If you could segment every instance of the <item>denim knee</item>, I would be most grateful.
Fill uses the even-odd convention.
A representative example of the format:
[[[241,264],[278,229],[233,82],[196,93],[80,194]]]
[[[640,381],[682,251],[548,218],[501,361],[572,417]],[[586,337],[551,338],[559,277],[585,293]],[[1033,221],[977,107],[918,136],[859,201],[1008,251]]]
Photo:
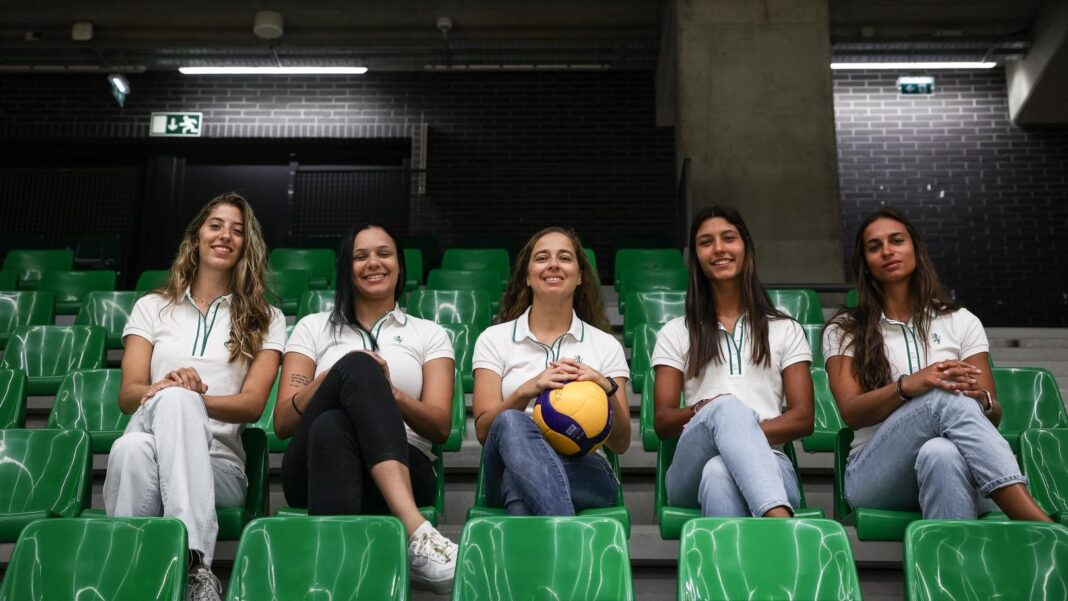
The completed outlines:
[[[717,456],[708,460],[702,468],[701,478],[698,490],[699,494],[699,499],[704,499],[707,494],[728,485],[732,480],[732,476],[721,456]]]
[[[918,451],[914,467],[917,474],[921,477],[925,474],[939,473],[945,476],[947,472],[965,474],[969,471],[964,458],[955,444],[946,438],[939,437],[930,439],[922,445]]]
[[[155,447],[154,438],[151,434],[143,432],[131,432],[122,435],[114,442],[110,451],[111,460],[116,462],[116,465],[127,464],[132,460],[136,464],[155,462]]]
[[[537,430],[532,418],[523,411],[512,409],[508,409],[498,414],[491,425],[490,434],[497,432],[498,436],[506,435],[532,429]]]
[[[169,418],[180,419],[199,418],[206,423],[208,418],[203,398],[200,394],[188,389],[176,386],[163,389],[156,396],[150,411],[156,416],[164,415]]]
[[[741,400],[732,395],[724,395],[710,402],[707,407],[701,410],[695,418],[703,422],[728,423],[736,423],[742,420],[757,420],[755,412]]]
[[[981,408],[977,402],[972,398],[962,394],[958,394],[941,389],[933,389],[922,395],[923,400],[942,410],[958,411],[963,412],[974,413],[981,416],[982,412]]]

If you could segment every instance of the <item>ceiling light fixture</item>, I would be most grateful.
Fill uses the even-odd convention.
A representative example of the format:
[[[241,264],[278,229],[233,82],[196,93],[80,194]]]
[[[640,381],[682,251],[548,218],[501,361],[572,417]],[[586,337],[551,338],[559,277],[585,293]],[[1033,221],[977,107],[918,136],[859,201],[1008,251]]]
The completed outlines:
[[[280,67],[232,66],[218,66],[216,67],[179,67],[179,72],[186,75],[355,75],[367,73],[367,67],[344,66],[318,67],[302,66]]]
[[[872,69],[895,70],[920,70],[943,69],[990,69],[997,66],[997,62],[981,61],[934,61],[932,62],[837,62],[830,64],[831,70],[859,70]]]

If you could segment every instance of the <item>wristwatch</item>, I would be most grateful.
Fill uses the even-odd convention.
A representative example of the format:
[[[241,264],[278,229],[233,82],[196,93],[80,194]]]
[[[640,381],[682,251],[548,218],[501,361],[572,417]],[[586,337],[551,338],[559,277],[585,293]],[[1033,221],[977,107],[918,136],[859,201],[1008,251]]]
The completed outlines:
[[[619,386],[615,379],[610,377],[606,377],[606,379],[610,384],[610,389],[606,393],[607,397],[610,399],[618,392]]]
[[[980,399],[976,399],[980,405],[985,416],[989,416],[993,413],[994,407],[992,396],[990,392],[985,389],[981,391],[985,394],[985,405]]]

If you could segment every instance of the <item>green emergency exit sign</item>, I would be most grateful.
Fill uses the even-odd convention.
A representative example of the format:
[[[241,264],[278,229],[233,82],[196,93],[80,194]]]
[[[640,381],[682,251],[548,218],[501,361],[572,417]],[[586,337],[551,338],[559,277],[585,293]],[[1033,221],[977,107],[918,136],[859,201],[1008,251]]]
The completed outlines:
[[[906,95],[933,94],[934,90],[934,78],[929,76],[920,76],[904,77],[897,78],[897,84],[900,94]]]
[[[150,136],[175,137],[201,137],[203,120],[201,112],[161,113],[155,112],[151,114],[150,131]]]

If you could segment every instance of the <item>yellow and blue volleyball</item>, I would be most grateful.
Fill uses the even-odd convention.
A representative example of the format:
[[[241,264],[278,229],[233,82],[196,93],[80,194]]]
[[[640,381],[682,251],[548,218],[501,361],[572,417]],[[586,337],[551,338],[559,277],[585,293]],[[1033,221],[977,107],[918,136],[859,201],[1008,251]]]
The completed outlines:
[[[547,441],[556,452],[566,457],[579,457],[595,451],[603,444],[612,428],[613,412],[605,392],[598,384],[587,381],[577,381],[566,384],[563,388],[544,390],[536,400],[533,409],[533,418]]]

